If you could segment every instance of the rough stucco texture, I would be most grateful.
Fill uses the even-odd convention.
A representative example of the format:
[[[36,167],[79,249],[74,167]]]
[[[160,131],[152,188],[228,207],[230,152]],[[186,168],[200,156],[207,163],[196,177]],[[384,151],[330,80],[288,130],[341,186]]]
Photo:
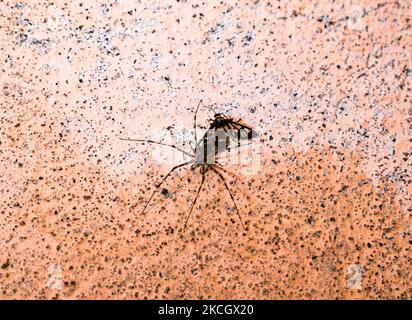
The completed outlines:
[[[321,299],[361,299],[412,298],[411,265],[412,70],[411,1],[173,1],[10,1],[0,1],[0,205],[0,298],[69,299],[180,298]],[[227,164],[225,176],[247,229],[243,231],[229,195],[218,176],[209,171],[185,232],[182,227],[202,176],[188,167],[174,171],[142,216],[141,211],[161,177],[182,160],[165,147],[122,141],[121,137],[152,139],[177,144],[190,151],[189,141],[193,139],[193,113],[200,99],[220,112],[252,124],[260,134],[258,155],[253,161],[258,170],[244,174],[241,165]],[[199,112],[199,132],[204,132],[214,112],[203,107]]]

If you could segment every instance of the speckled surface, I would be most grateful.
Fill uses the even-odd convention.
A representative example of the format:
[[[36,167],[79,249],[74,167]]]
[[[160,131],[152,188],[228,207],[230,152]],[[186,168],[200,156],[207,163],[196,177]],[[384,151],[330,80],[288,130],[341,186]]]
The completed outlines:
[[[409,1],[223,1],[58,1],[0,1],[0,125],[0,298],[69,299],[122,298],[183,299],[189,298],[278,299],[361,299],[412,298],[411,212],[412,122],[411,5]],[[181,228],[201,176],[183,168],[166,183],[167,192],[157,195],[143,217],[139,214],[158,180],[179,160],[159,161],[158,149],[119,140],[122,136],[158,139],[171,143],[183,142],[192,127],[193,112],[200,98],[228,115],[242,118],[260,131],[259,171],[243,176],[235,165],[227,168],[235,174],[227,176],[248,230],[244,232],[234,214],[230,198],[217,178],[209,174],[185,233]],[[204,127],[212,114],[203,109],[198,118]]]

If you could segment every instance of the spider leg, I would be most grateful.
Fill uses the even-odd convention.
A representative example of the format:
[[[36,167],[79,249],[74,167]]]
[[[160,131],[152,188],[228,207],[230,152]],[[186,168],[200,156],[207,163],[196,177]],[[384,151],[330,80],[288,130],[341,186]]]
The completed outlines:
[[[198,110],[200,106],[202,103],[202,99],[201,99],[198,104],[194,115],[194,126],[195,140],[195,144],[197,144],[197,116]]]
[[[217,169],[221,170],[226,174],[231,176],[237,179],[241,179],[241,176],[229,170],[228,170],[219,163],[216,162],[215,165],[215,169]],[[246,198],[250,198],[250,195],[246,192],[244,190],[238,189],[237,191],[244,195]]]
[[[186,229],[187,223],[191,215],[193,209],[195,205],[202,187],[205,180],[206,172],[208,171],[202,171],[202,178],[201,183],[199,187],[195,198],[193,203],[191,207],[188,215],[185,221],[184,227],[183,230],[184,232]]]
[[[194,157],[194,155],[189,153],[182,149],[176,146],[177,145],[168,144],[161,142],[151,140],[137,139],[124,138],[120,138],[120,140],[127,141],[139,142],[143,142],[157,144],[174,148],[174,149],[178,150],[188,156],[193,157]]]
[[[148,201],[147,201],[145,206],[142,212],[141,211],[141,215],[143,215],[148,205],[152,199],[157,190],[159,189],[162,184],[170,175],[173,171],[179,168],[192,163],[192,161],[190,161],[174,166],[161,181],[159,184],[157,184],[155,189],[151,195]]]
[[[194,155],[196,152],[196,150],[194,146],[193,148],[192,142],[193,141],[189,141],[189,145]]]
[[[217,168],[218,168],[227,174],[233,176],[231,177],[240,178],[240,176],[226,169],[222,164],[215,160],[216,169]]]
[[[245,226],[244,225],[241,217],[235,200],[222,174],[214,168],[212,166],[211,170],[217,174],[220,177],[229,193],[230,196],[232,200],[236,210],[238,216],[241,224],[244,230],[246,230]]]

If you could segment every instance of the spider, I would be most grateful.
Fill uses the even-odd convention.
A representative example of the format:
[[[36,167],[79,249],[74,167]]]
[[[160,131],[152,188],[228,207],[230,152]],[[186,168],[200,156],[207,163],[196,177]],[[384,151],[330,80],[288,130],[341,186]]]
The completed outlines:
[[[210,171],[217,175],[224,185],[230,196],[233,203],[242,228],[246,230],[234,197],[222,173],[223,172],[228,173],[225,169],[218,161],[218,157],[222,152],[232,150],[231,142],[236,141],[236,147],[241,147],[241,141],[245,140],[249,141],[258,136],[258,133],[250,126],[243,123],[240,119],[236,121],[232,118],[226,116],[220,113],[217,113],[210,107],[204,105],[201,99],[197,106],[194,116],[194,136],[195,146],[191,153],[184,150],[175,145],[151,140],[141,139],[119,138],[124,141],[142,142],[156,144],[173,148],[190,157],[189,161],[176,165],[167,173],[159,183],[155,185],[155,189],[146,203],[141,213],[143,215],[154,196],[165,181],[176,169],[190,165],[192,170],[199,168],[202,176],[201,182],[197,190],[193,203],[185,220],[183,231],[185,231],[192,212],[203,186],[206,177],[206,173]],[[202,138],[198,142],[197,137],[197,114],[200,106],[211,109],[214,113],[214,119],[211,121],[210,126]]]

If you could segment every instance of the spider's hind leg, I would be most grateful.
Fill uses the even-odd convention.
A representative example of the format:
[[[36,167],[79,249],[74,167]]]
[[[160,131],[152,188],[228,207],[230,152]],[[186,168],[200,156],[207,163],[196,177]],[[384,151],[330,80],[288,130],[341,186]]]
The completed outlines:
[[[196,146],[197,143],[197,115],[200,105],[203,104],[203,100],[201,99],[198,104],[194,115],[194,131],[195,137],[194,142]]]
[[[143,215],[147,207],[151,201],[156,192],[167,178],[171,175],[172,172],[179,168],[192,163],[192,161],[188,161],[188,162],[183,163],[175,166],[171,169],[161,181],[157,184],[155,189],[151,195],[149,199],[146,203],[141,214],[142,215]]]
[[[207,170],[204,169],[204,166],[201,166],[200,169],[201,175],[202,173],[202,178],[201,183],[197,191],[196,196],[191,207],[188,215],[185,221],[185,222],[184,226],[183,231],[185,231],[187,226],[187,222],[188,222],[194,207],[198,198],[200,192],[204,183]]]
[[[237,206],[236,202],[228,185],[223,175],[218,171],[214,168],[212,166],[211,170],[217,174],[223,182],[227,190],[228,191],[233,203],[237,214],[240,222],[244,230],[246,230],[246,229],[243,222]]]
[[[163,143],[164,142],[155,141],[147,139],[140,139],[124,138],[120,138],[120,140],[125,141],[138,142],[147,143],[156,144],[173,148],[181,152],[187,156],[192,157],[194,157],[194,154],[191,154],[180,148],[175,145],[171,144]]]

